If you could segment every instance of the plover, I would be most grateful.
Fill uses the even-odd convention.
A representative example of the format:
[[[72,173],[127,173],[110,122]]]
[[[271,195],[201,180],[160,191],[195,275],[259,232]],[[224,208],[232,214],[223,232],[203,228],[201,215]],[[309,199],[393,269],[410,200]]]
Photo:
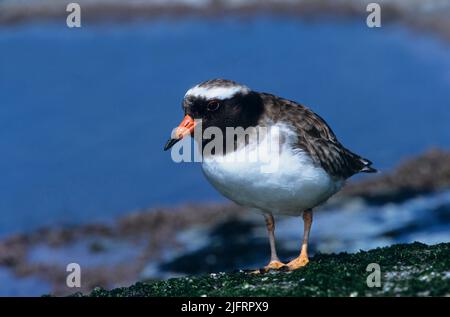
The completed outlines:
[[[321,204],[342,188],[346,179],[359,172],[371,173],[376,172],[371,162],[347,149],[340,143],[327,123],[318,115],[308,108],[296,102],[267,93],[257,92],[231,80],[213,79],[199,84],[188,90],[183,99],[184,118],[172,137],[163,148],[167,150],[184,137],[193,134],[199,119],[204,132],[208,127],[215,127],[224,133],[224,145],[230,141],[234,146],[219,153],[214,152],[207,154],[203,153],[202,169],[209,182],[222,194],[238,204],[261,211],[264,216],[268,231],[271,254],[270,260],[263,270],[286,268],[294,270],[308,264],[308,242],[313,216],[313,208]],[[242,153],[254,152],[261,148],[263,139],[247,137],[238,141],[233,135],[233,140],[227,140],[226,127],[233,128],[265,127],[266,131],[276,128],[279,136],[278,147],[268,150],[268,156],[277,156],[278,167],[271,172],[264,172],[261,168],[264,162],[256,160],[226,160]],[[303,239],[299,256],[286,264],[282,263],[278,257],[275,244],[275,224],[273,214],[282,214],[303,217],[304,225]],[[203,150],[212,139],[203,138],[197,142]]]

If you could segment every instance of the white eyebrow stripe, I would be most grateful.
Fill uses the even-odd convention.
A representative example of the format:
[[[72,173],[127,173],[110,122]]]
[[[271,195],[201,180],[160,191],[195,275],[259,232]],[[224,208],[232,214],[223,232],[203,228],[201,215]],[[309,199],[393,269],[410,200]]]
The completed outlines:
[[[202,97],[208,99],[217,99],[222,100],[230,98],[239,93],[245,94],[249,92],[249,88],[242,86],[218,87],[203,87],[195,86],[186,92],[185,98],[187,96]]]

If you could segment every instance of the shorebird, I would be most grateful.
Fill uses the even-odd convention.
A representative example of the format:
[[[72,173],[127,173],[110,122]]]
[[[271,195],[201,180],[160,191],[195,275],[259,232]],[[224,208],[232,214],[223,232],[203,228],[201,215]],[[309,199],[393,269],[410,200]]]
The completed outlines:
[[[184,118],[164,147],[166,151],[186,136],[193,135],[200,119],[202,131],[214,126],[224,133],[223,148],[231,141],[232,147],[220,152],[203,153],[202,170],[209,182],[223,195],[238,204],[261,211],[264,216],[268,232],[271,255],[269,263],[264,267],[264,271],[282,269],[295,270],[304,266],[309,262],[308,253],[308,241],[313,218],[313,209],[323,203],[342,188],[346,179],[359,172],[371,173],[376,172],[370,161],[354,153],[343,146],[325,121],[310,109],[296,102],[267,93],[254,91],[246,86],[230,80],[214,79],[196,85],[186,92],[183,101]],[[240,127],[244,129],[251,127],[264,127],[269,130],[277,128],[279,138],[278,147],[268,150],[269,156],[277,156],[278,168],[268,174],[261,169],[263,162],[246,160],[237,161],[225,159],[245,153],[258,151],[263,146],[260,138],[227,139],[226,129]],[[299,256],[286,264],[282,263],[277,254],[275,242],[275,223],[273,214],[280,214],[303,217],[304,227],[303,238]],[[206,148],[211,139],[196,139],[202,149]]]

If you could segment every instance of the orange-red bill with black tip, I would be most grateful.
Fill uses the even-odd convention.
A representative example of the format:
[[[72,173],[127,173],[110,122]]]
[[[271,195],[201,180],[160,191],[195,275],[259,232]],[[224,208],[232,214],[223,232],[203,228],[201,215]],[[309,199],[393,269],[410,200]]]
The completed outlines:
[[[164,147],[164,151],[168,150],[169,149],[175,144],[186,136],[192,134],[194,130],[196,124],[194,120],[191,116],[187,115],[186,115],[175,131],[175,136],[168,140],[165,146]]]

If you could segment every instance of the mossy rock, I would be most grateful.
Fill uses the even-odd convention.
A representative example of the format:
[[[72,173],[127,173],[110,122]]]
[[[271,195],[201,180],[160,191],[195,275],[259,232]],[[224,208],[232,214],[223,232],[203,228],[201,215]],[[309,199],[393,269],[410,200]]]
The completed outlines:
[[[446,243],[430,246],[416,242],[411,244],[403,244],[350,254],[345,253],[335,254],[316,254],[307,266],[294,272],[273,272],[256,275],[242,272],[234,273],[222,273],[169,279],[165,281],[147,282],[139,282],[132,286],[114,289],[110,291],[98,288],[92,291],[89,295],[94,297],[165,296],[450,296],[450,243]],[[368,287],[367,280],[372,271],[365,271],[370,263],[379,264],[381,272],[380,287]]]

